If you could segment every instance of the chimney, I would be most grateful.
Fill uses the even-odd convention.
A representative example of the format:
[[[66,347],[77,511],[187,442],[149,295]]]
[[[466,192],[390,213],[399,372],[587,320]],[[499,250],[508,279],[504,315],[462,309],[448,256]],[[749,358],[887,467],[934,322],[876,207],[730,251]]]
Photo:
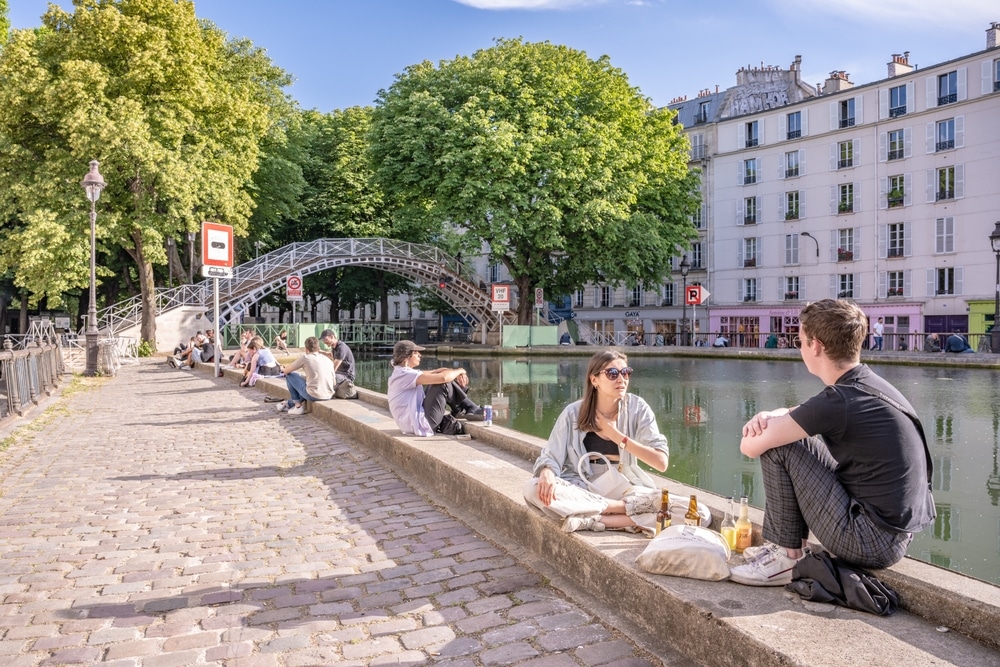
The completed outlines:
[[[987,29],[987,40],[986,49],[992,49],[1000,46],[1000,22],[992,22],[989,29]]]
[[[849,74],[843,71],[833,71],[823,86],[823,94],[831,94],[847,90],[854,87],[854,83],[849,81]]]
[[[914,70],[914,67],[910,65],[908,61],[909,51],[905,51],[902,55],[898,54],[893,54],[891,60],[888,64],[888,77],[890,78],[910,73]]]

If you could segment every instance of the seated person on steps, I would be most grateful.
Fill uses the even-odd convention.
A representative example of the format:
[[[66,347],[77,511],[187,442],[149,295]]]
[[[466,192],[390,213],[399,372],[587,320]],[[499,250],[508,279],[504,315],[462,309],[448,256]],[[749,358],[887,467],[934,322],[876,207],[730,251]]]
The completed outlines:
[[[334,397],[344,399],[354,399],[358,397],[354,383],[355,377],[355,362],[353,353],[347,344],[340,340],[333,330],[327,329],[320,334],[320,341],[331,348],[329,352],[320,349],[320,353],[332,360],[335,368],[335,388]]]
[[[639,461],[659,471],[667,470],[669,450],[666,438],[659,432],[654,413],[644,399],[627,392],[632,369],[627,367],[627,356],[615,350],[604,350],[595,354],[589,362],[583,398],[567,406],[556,421],[547,444],[534,464],[534,475],[523,490],[525,500],[548,516],[562,520],[563,531],[619,529],[641,531],[651,537],[655,530],[655,513],[659,507],[661,493],[656,484],[639,466]],[[578,473],[578,461],[590,451],[604,454],[634,486],[622,500],[606,498],[588,489]],[[598,469],[594,474],[603,471],[604,465],[596,462],[591,464]]]
[[[827,299],[810,304],[801,311],[799,336],[792,343],[799,348],[807,370],[825,383],[825,390],[797,406],[756,413],[742,428],[741,453],[760,458],[766,499],[762,533],[768,544],[746,549],[747,564],[731,568],[730,580],[747,585],[774,586],[790,583],[795,563],[803,557],[810,530],[826,550],[850,564],[866,568],[887,568],[903,558],[914,534],[935,520],[935,509],[929,486],[931,463],[921,424],[903,394],[860,361],[861,349],[867,335],[867,316],[855,303],[845,300]]]
[[[278,412],[285,411],[291,415],[304,415],[306,401],[323,401],[332,399],[334,394],[335,376],[333,361],[319,352],[319,340],[313,336],[304,341],[305,352],[289,364],[281,366],[280,370],[285,374],[286,385],[290,396],[287,402],[278,403]],[[294,371],[303,370],[304,375]]]
[[[265,346],[264,339],[257,335],[250,342],[248,348],[252,354],[249,365],[246,366],[241,386],[254,386],[259,376],[276,376],[280,373],[278,364],[271,350]]]
[[[469,385],[469,379],[465,368],[441,368],[431,371],[421,371],[417,369],[421,361],[421,352],[426,349],[408,340],[401,340],[394,347],[392,361],[393,371],[389,378],[387,392],[390,412],[397,425],[404,434],[414,434],[420,436],[430,436],[434,434],[457,435],[464,433],[464,427],[455,417],[476,421],[483,421],[483,409],[467,397],[466,390]]]

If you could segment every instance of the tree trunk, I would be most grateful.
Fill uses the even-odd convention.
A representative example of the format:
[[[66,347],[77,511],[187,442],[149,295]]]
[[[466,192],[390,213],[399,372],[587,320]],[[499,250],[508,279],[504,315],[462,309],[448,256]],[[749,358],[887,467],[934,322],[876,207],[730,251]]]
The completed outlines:
[[[526,276],[519,276],[514,281],[518,292],[516,309],[517,315],[517,320],[519,325],[530,325],[532,321],[533,296],[530,277]]]
[[[157,308],[155,296],[155,287],[153,267],[145,255],[142,236],[140,230],[136,229],[131,233],[135,247],[129,251],[137,265],[141,298],[142,319],[140,329],[140,340],[148,341],[155,346],[156,336],[156,326]]]

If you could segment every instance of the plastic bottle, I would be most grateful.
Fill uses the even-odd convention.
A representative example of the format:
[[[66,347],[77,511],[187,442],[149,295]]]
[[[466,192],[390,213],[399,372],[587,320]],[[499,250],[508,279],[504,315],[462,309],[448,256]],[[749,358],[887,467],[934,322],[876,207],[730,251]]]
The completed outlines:
[[[724,518],[720,527],[720,531],[729,546],[730,550],[735,550],[736,546],[736,527],[733,516],[733,497],[727,497],[727,504]]]
[[[738,553],[743,553],[744,549],[752,545],[752,525],[749,519],[749,513],[748,500],[747,496],[742,496],[740,502],[739,516],[735,524],[736,530],[736,540],[735,551]]]

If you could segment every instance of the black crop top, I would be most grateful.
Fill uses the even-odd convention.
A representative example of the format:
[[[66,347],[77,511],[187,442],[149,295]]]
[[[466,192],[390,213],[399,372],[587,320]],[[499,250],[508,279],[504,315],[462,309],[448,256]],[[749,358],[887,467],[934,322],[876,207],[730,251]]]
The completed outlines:
[[[613,457],[617,461],[620,453],[618,444],[600,437],[595,432],[587,432],[583,439],[583,443],[587,452],[593,452],[600,453],[610,458]]]

